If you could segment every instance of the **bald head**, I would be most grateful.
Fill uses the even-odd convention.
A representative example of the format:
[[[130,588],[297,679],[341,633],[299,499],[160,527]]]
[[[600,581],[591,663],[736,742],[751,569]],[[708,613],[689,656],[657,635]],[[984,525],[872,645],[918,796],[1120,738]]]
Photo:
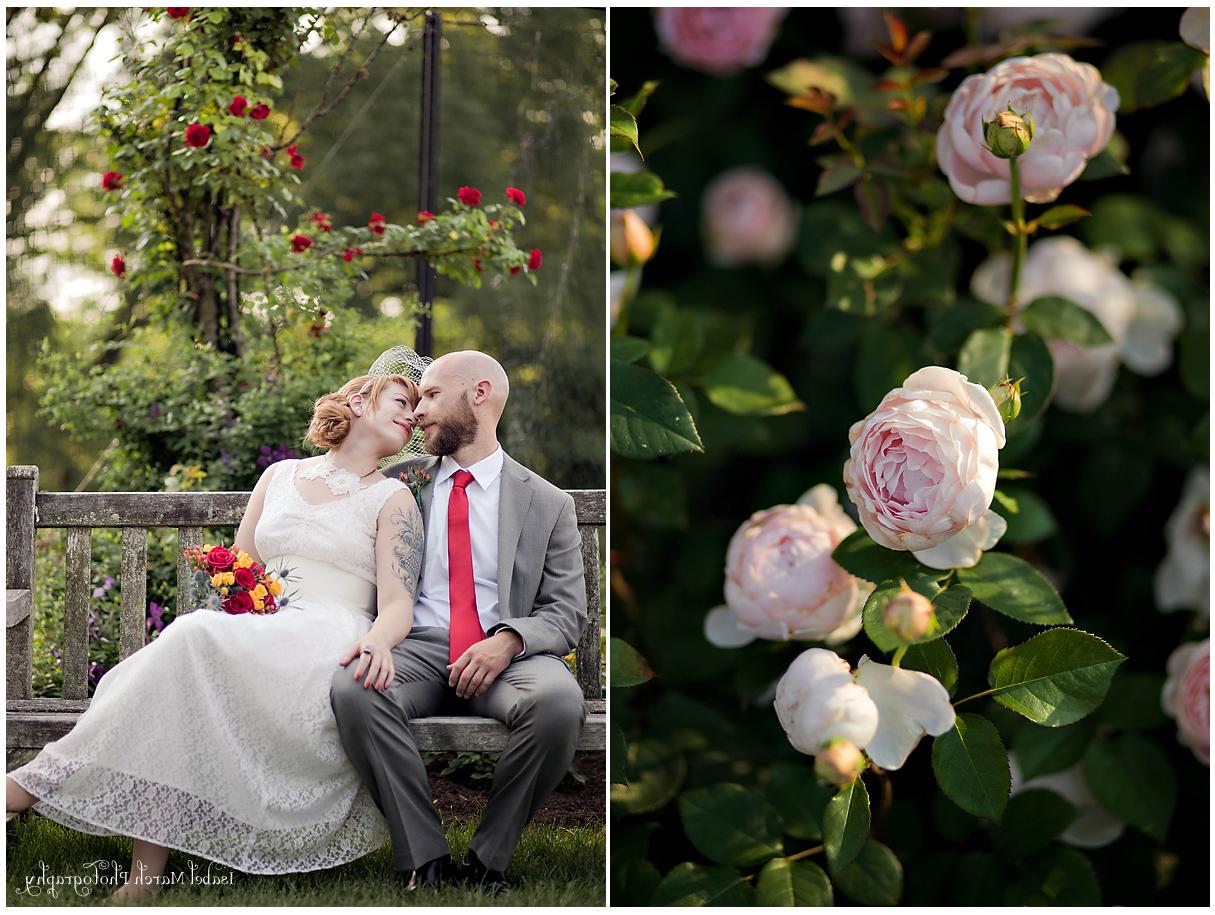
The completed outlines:
[[[484,353],[472,350],[451,352],[440,357],[427,367],[422,377],[422,387],[430,380],[450,386],[457,386],[468,393],[470,401],[476,406],[483,405],[492,416],[495,424],[501,416],[509,395],[509,382],[506,372],[497,360]]]

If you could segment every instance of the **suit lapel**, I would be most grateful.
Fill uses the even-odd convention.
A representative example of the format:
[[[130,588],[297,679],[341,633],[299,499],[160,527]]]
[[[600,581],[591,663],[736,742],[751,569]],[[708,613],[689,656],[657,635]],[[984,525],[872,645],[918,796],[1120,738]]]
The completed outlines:
[[[497,575],[499,598],[499,616],[503,619],[511,617],[510,598],[512,575],[521,533],[532,499],[532,489],[525,483],[529,475],[528,471],[504,453],[504,458],[499,496],[498,549]]]
[[[420,493],[421,513],[423,518],[424,528],[428,525],[430,508],[434,489],[434,477],[441,459],[434,457],[419,466],[431,476],[431,482],[421,489]]]

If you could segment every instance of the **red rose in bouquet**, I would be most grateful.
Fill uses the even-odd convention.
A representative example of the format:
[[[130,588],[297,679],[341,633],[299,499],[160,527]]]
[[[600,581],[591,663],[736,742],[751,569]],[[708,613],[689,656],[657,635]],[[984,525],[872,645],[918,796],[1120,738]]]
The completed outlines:
[[[230,614],[243,614],[251,612],[254,608],[254,602],[248,591],[242,591],[230,596],[222,602],[223,609]]]
[[[222,546],[216,546],[207,553],[205,559],[207,565],[214,572],[227,571],[231,569],[237,559],[236,555],[230,550]]]
[[[249,568],[235,568],[233,573],[235,584],[243,588],[251,590],[256,586],[256,574]]]

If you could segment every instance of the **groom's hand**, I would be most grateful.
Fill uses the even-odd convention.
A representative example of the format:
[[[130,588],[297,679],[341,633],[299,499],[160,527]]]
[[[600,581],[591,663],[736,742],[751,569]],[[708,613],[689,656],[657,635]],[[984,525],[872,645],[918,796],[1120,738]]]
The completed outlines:
[[[470,647],[449,667],[449,685],[454,687],[457,696],[465,699],[484,694],[500,674],[523,648],[523,641],[514,631],[504,629]]]

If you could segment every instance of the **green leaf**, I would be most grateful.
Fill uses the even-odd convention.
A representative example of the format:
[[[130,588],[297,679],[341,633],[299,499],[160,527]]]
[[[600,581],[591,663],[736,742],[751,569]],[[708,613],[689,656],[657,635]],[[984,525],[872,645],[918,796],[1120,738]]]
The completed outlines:
[[[1168,719],[1161,706],[1161,696],[1166,679],[1163,674],[1120,671],[1113,680],[1109,693],[1094,717],[1102,724],[1126,730],[1147,730],[1164,725]]]
[[[1167,756],[1152,740],[1130,731],[1107,741],[1098,739],[1090,743],[1084,757],[1084,775],[1089,788],[1106,811],[1132,824],[1154,839],[1164,843],[1178,797],[1178,783]]]
[[[993,845],[1003,858],[1010,861],[1016,861],[1044,848],[1061,835],[1078,817],[1077,808],[1052,790],[1034,788],[1021,792],[1010,799],[1000,825],[992,831]]]
[[[860,852],[867,839],[870,825],[870,811],[868,794],[862,778],[858,778],[842,789],[828,802],[823,821],[823,841],[829,866],[834,874],[850,864]]]
[[[1058,229],[1075,222],[1089,215],[1088,211],[1078,206],[1072,205],[1059,205],[1049,209],[1035,219],[1044,228],[1052,230]]]
[[[676,196],[673,192],[667,190],[658,176],[648,171],[634,172],[612,172],[610,179],[610,207],[615,210],[656,204]]]
[[[813,774],[811,765],[809,761],[803,763],[777,763],[772,766],[766,796],[782,822],[784,834],[806,840],[817,840],[822,838],[822,822],[827,804],[832,796],[832,789],[818,781]]]
[[[1009,886],[1005,893],[1004,904],[1010,906],[1099,906],[1101,902],[1100,884],[1092,864],[1084,855],[1075,849],[1061,844],[1056,844],[1023,864],[1021,870],[1022,876]]]
[[[1008,373],[1014,379],[1022,379],[1022,404],[1021,411],[1017,418],[1005,425],[1010,437],[1016,435],[1031,424],[1045,409],[1050,402],[1054,380],[1054,362],[1048,346],[1040,337],[1032,333],[1017,334],[1012,342]]]
[[[652,459],[665,455],[703,451],[703,446],[690,413],[674,387],[664,378],[642,367],[612,360],[610,369],[611,375],[610,430],[612,451],[627,458]]]
[[[828,268],[826,306],[848,313],[866,315],[875,315],[890,309],[899,301],[902,290],[900,274],[891,268],[891,261],[881,255],[861,256],[846,253],[841,250],[831,257]]]
[[[667,377],[675,376],[687,371],[701,354],[705,340],[705,327],[699,315],[691,311],[671,306],[665,309],[652,331],[652,348],[650,354],[650,362],[654,370]]]
[[[649,98],[661,83],[656,80],[645,81],[638,92],[629,99],[622,101],[621,107],[628,111],[634,118],[639,117]]]
[[[609,136],[623,138],[641,155],[640,149],[638,145],[638,128],[634,115],[621,106],[615,105],[610,107],[609,124]]]
[[[1040,542],[1054,535],[1057,530],[1057,524],[1049,505],[1032,491],[1024,487],[1006,486],[1004,490],[1005,495],[1016,502],[1017,510],[1014,514],[1002,505],[993,504],[993,508],[1007,521],[1008,529],[1000,541],[1005,544],[1016,545]]]
[[[981,329],[974,331],[966,341],[959,353],[957,371],[966,376],[969,381],[989,388],[1003,380],[1008,373],[1012,342],[1012,332],[1005,327]]]
[[[952,650],[946,641],[939,639],[932,642],[910,646],[901,663],[902,668],[925,672],[937,679],[946,689],[950,697],[955,693],[958,679],[958,666]]]
[[[714,862],[742,866],[757,864],[782,853],[781,825],[775,811],[760,794],[737,784],[724,783],[685,792],[679,796],[678,806],[686,834],[696,849]]]
[[[749,355],[733,354],[720,359],[708,372],[704,381],[706,393],[711,402],[730,413],[747,416],[774,416],[804,410],[805,406],[797,397],[788,381],[764,362]]]
[[[963,714],[956,717],[953,729],[933,739],[932,766],[939,786],[946,796],[968,813],[1000,822],[1009,798],[1011,775],[1007,754],[995,726],[985,718],[972,714]]]
[[[815,192],[816,197],[826,196],[848,187],[855,183],[861,175],[861,169],[850,161],[846,160],[830,162],[820,174]]]
[[[890,580],[884,582],[870,594],[863,609],[863,623],[866,634],[882,652],[890,652],[906,644],[926,643],[939,639],[957,627],[967,613],[971,599],[971,592],[966,588],[957,586],[942,590],[931,577],[924,575],[915,575],[904,579],[909,588],[931,599],[936,616],[936,625],[923,636],[911,643],[906,642],[886,626],[884,619],[886,605],[902,590],[900,581]]]
[[[1095,729],[1095,721],[1095,717],[1064,727],[1046,727],[1026,722],[1014,733],[1011,742],[1022,777],[1026,781],[1044,775],[1068,769],[1080,761]]]
[[[609,677],[609,687],[625,687],[639,685],[653,678],[654,673],[645,658],[624,640],[617,638],[610,638],[611,659]]]
[[[653,740],[641,740],[630,744],[627,748],[629,781],[628,785],[614,784],[610,786],[610,799],[614,811],[627,814],[647,813],[662,808],[675,797],[686,776],[687,766],[683,754],[664,742]]]
[[[756,887],[756,904],[762,906],[833,906],[833,894],[831,882],[820,866],[808,861],[789,862],[781,857],[770,861],[759,874]]]
[[[1102,78],[1117,89],[1119,94],[1119,113],[1129,113],[1171,100],[1184,92],[1192,73],[1203,66],[1207,59],[1204,53],[1177,41],[1149,41],[1125,45],[1114,52],[1102,64]]]
[[[831,869],[838,889],[853,900],[865,906],[894,906],[899,902],[902,893],[903,873],[901,862],[887,846],[875,840],[869,840],[852,863],[841,869]]]
[[[1095,157],[1089,160],[1087,165],[1079,180],[1083,181],[1098,180],[1110,177],[1126,175],[1130,173],[1130,168],[1125,164],[1129,151],[1129,144],[1121,134],[1115,132],[1107,146]]]
[[[623,863],[613,865],[611,898],[616,905],[625,906],[640,906],[649,905],[654,894],[662,879],[661,874],[653,864],[645,860],[633,858],[623,860]],[[614,853],[620,854],[613,845]]]
[[[958,582],[970,589],[975,599],[1012,618],[1036,625],[1067,624],[1073,622],[1059,595],[1046,579],[1028,563],[1008,553],[986,552],[975,567],[957,570]]]
[[[611,336],[610,341],[610,358],[623,363],[635,363],[650,351],[650,343],[643,339],[627,336]]]
[[[1037,723],[1055,727],[1072,723],[1092,712],[1103,700],[1117,666],[1126,659],[1100,638],[1078,630],[1059,628],[1046,631],[1018,646],[1000,651],[991,663],[988,679],[995,701]]]
[[[616,721],[611,721],[610,726],[610,782],[624,784],[628,784],[627,769],[627,760],[628,746],[622,730]]]
[[[682,863],[673,868],[663,879],[656,890],[650,904],[656,906],[749,906],[753,904],[754,890],[741,879],[741,875],[736,869],[725,866],[709,867],[692,863]]]
[[[885,99],[883,94],[873,89],[874,78],[865,69],[853,61],[824,55],[809,59],[796,59],[782,68],[767,75],[767,81],[781,91],[793,96],[805,94],[809,89],[817,89],[834,95],[837,108],[852,107],[856,109],[859,122],[867,125],[889,123],[890,115],[885,109]]]
[[[893,325],[865,318],[858,352],[853,368],[853,381],[859,403],[864,411],[874,409],[886,394],[924,364],[915,335]]]
[[[1019,312],[1019,317],[1027,329],[1037,334],[1045,340],[1062,340],[1084,347],[1112,344],[1112,337],[1094,314],[1077,303],[1059,296],[1044,296],[1033,300]]]
[[[834,562],[853,575],[876,584],[889,580],[908,579],[918,575],[931,575],[932,571],[921,565],[910,552],[888,550],[874,542],[863,529],[858,529],[842,541],[831,554]]]

